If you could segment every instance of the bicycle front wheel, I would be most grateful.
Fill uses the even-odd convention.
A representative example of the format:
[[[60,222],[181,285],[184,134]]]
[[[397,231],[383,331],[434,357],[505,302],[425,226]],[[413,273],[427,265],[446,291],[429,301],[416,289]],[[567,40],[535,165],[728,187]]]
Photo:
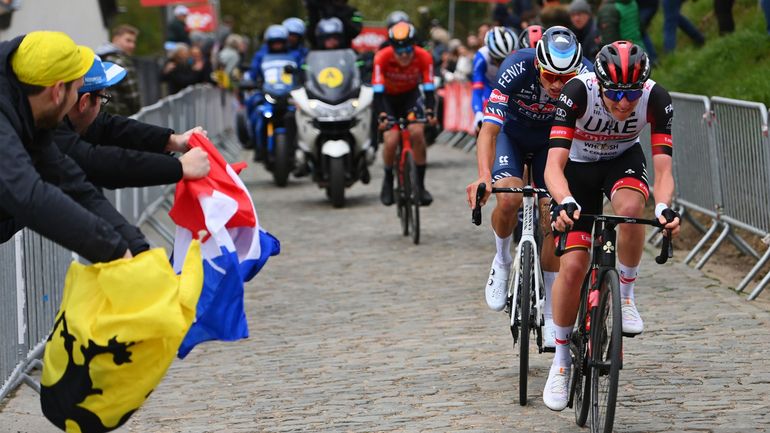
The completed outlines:
[[[401,223],[402,235],[406,237],[409,233],[410,216],[409,213],[408,198],[410,194],[410,182],[408,172],[409,168],[407,163],[402,167],[397,162],[397,188],[395,192],[395,196],[397,207],[397,214]],[[400,147],[397,153],[397,156],[401,154]]]
[[[591,326],[592,368],[591,387],[591,431],[595,433],[612,433],[614,420],[622,352],[622,330],[621,305],[618,273],[612,269],[605,272],[601,278],[598,308],[594,310]]]
[[[571,399],[574,407],[576,424],[581,427],[585,426],[588,416],[590,406],[589,401],[591,393],[591,371],[588,367],[590,356],[590,352],[588,351],[589,327],[588,294],[590,287],[590,278],[587,276],[584,280],[581,292],[580,302],[577,317],[576,329],[572,334],[570,341],[570,346],[572,357]]]
[[[518,288],[519,292],[518,300],[520,317],[519,374],[519,401],[520,405],[525,406],[527,402],[528,370],[529,362],[529,341],[531,325],[531,298],[530,293],[534,286],[534,267],[532,245],[526,241],[522,246],[520,260],[520,283]]]
[[[419,186],[416,163],[415,163],[411,152],[408,152],[406,158],[406,169],[405,178],[408,174],[408,181],[410,186],[407,200],[409,211],[409,230],[414,244],[419,244],[420,236],[420,206],[422,193]]]

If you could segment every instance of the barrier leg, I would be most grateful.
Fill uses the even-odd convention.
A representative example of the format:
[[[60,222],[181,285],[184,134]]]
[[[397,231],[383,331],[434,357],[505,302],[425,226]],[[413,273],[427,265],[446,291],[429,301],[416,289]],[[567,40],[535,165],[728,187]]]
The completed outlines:
[[[720,234],[716,241],[712,245],[706,253],[696,265],[695,268],[697,269],[701,269],[727,236],[731,230],[731,227],[725,223],[725,228]]]
[[[713,220],[710,228],[705,234],[697,243],[689,253],[684,260],[684,264],[688,264],[695,256],[710,238],[718,228],[719,224],[716,220]]]
[[[468,153],[473,150],[476,144],[476,139],[474,136],[468,135],[464,141],[465,141],[465,145],[464,145],[462,150],[467,153]]]
[[[744,290],[749,283],[754,279],[757,274],[766,264],[770,258],[770,248],[769,248],[762,257],[749,272],[739,284],[736,288],[736,292],[740,293]],[[756,291],[757,289],[753,290]]]
[[[768,273],[760,282],[751,293],[747,299],[748,300],[754,300],[761,292],[764,288],[770,281],[770,273]]]
[[[729,235],[729,237],[733,244],[744,254],[753,256],[755,259],[759,260],[760,256],[745,240],[736,234],[731,232]]]

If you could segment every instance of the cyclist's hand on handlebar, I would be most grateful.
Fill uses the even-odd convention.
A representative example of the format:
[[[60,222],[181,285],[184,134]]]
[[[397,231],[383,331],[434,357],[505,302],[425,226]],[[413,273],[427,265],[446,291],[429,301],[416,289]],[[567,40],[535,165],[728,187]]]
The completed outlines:
[[[434,113],[432,109],[427,109],[425,113],[427,119],[429,124],[432,126],[436,126],[438,124],[438,120]]]
[[[381,131],[385,131],[387,128],[389,123],[387,113],[383,112],[381,112],[378,117],[378,126]]]
[[[466,187],[467,199],[470,208],[474,209],[476,205],[476,196],[478,185],[483,183],[486,184],[486,188],[484,196],[482,199],[480,204],[483,206],[487,201],[491,194],[492,186],[491,182],[491,178],[484,179],[480,178],[470,184]]]
[[[664,204],[661,203],[656,206],[655,211],[656,216],[658,220],[661,224],[665,224],[665,228],[668,231],[664,231],[664,235],[670,230],[673,238],[674,237],[678,236],[680,229],[680,215],[675,211]]]
[[[561,204],[552,207],[552,228],[560,232],[564,232],[568,227],[570,228],[574,225],[574,221],[579,219],[581,208],[574,200],[572,197],[568,197],[563,200]]]
[[[483,119],[483,112],[476,112],[474,118],[474,120],[475,132],[477,136],[481,128]]]

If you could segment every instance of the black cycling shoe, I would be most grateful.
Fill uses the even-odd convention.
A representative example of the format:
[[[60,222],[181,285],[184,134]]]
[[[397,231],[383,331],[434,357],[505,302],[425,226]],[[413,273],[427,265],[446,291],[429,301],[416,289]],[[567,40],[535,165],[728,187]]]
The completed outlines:
[[[428,206],[433,202],[433,198],[431,194],[425,189],[423,187],[420,192],[420,201],[421,206]]]
[[[383,205],[388,206],[392,205],[394,202],[394,196],[393,183],[391,178],[390,180],[386,178],[383,181],[381,192],[380,199]]]

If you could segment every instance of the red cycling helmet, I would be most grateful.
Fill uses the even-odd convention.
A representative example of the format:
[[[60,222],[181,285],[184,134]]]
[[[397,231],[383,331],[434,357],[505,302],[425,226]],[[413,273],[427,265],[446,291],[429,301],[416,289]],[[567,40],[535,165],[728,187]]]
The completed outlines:
[[[628,41],[616,41],[603,47],[598,54],[594,64],[595,74],[602,88],[613,90],[640,90],[650,75],[650,66],[648,56],[640,46]]]
[[[542,26],[538,25],[532,25],[524,29],[521,34],[519,43],[521,48],[536,48],[537,42],[541,39],[544,30]]]

